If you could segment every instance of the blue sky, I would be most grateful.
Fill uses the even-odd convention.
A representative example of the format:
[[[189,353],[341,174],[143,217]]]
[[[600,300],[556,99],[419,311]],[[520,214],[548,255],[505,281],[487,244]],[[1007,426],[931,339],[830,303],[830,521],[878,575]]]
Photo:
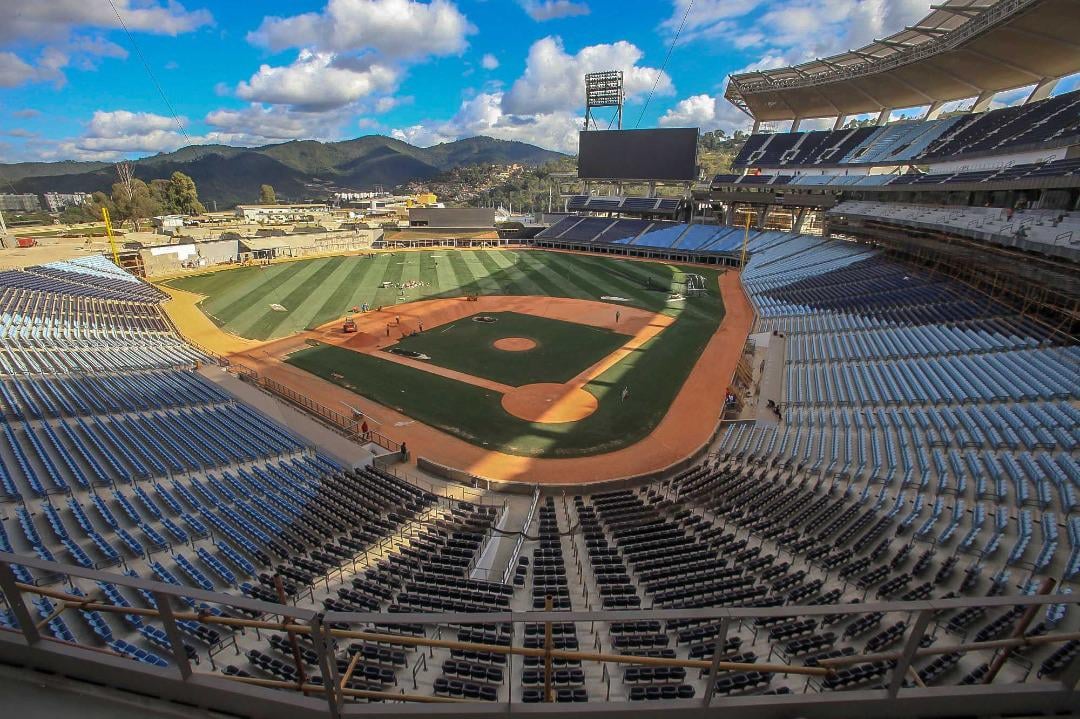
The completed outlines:
[[[109,0],[4,0],[4,23],[0,28],[0,161],[134,158],[194,143],[258,145],[304,138],[335,140],[379,132],[425,146],[477,134],[529,142],[571,152],[582,117],[581,75],[590,70],[623,69],[629,96],[625,126],[689,125],[730,130],[748,125],[746,117],[722,100],[725,78],[731,72],[752,67],[775,67],[856,47],[916,21],[928,11],[930,0],[695,0],[687,15],[690,0],[288,0],[111,0],[132,35],[125,34]],[[665,57],[685,14],[685,27],[665,67]],[[642,115],[644,101],[655,84],[656,92]]]

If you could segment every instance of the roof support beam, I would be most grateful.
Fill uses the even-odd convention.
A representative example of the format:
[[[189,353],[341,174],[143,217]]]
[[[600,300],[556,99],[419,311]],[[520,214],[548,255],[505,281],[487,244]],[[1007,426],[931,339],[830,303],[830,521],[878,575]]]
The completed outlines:
[[[1024,101],[1023,104],[1027,104],[1048,98],[1059,82],[1060,78],[1046,78],[1039,82]]]
[[[893,109],[886,107],[881,110],[876,119],[875,124],[878,126],[882,126],[887,123]]]
[[[843,126],[847,115],[839,114],[836,118],[836,119],[832,128],[833,131],[839,131]]]
[[[992,100],[997,93],[993,91],[985,91],[979,94],[970,110],[971,113],[981,113],[987,110]]]
[[[999,57],[991,56],[969,47],[965,47],[957,48],[956,52],[967,52],[977,56],[987,62],[1002,65],[1022,74],[1026,75],[1034,81],[1039,81],[1043,79],[1041,74],[1028,68],[1022,67]]]
[[[1007,25],[1002,28],[1012,32],[1023,34],[1043,42],[1047,41],[1068,46],[1076,49],[1080,49],[1080,42],[1073,40],[1049,35],[1045,33],[1025,28],[1018,27],[1014,25]]]
[[[909,43],[904,43],[895,41],[888,39],[875,39],[873,43],[904,50],[909,49],[916,46],[916,45]]]
[[[962,7],[955,7],[948,5],[939,5],[930,5],[930,10],[936,10],[970,18],[978,16],[984,12],[984,8],[979,8],[975,9]]]
[[[938,101],[930,105],[921,120],[925,121],[938,119],[941,113],[943,108],[947,103],[943,101]]]
[[[924,26],[908,26],[904,29],[906,30],[930,36],[938,36],[948,34],[950,31],[940,28]]]
[[[927,103],[931,103],[935,101],[935,98],[927,94],[917,87],[900,77],[899,73],[891,73],[890,79],[904,86],[924,99]]]
[[[935,71],[947,76],[956,82],[963,85],[971,90],[975,93],[981,92],[983,88],[972,84],[965,80],[946,68],[942,67],[933,61],[933,58],[928,58],[922,61],[933,67]]]
[[[800,125],[803,119],[802,117],[796,117],[792,122],[791,129],[788,131],[793,133],[798,131]]]

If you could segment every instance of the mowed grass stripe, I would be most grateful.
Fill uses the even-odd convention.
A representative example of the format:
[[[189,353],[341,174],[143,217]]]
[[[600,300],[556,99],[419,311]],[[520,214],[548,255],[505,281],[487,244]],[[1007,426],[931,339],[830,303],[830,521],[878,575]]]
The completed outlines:
[[[391,307],[397,304],[400,297],[399,290],[392,285],[385,288],[376,288],[372,304],[376,307]],[[404,260],[398,254],[392,254],[388,265],[380,282],[400,283],[404,272]]]
[[[583,299],[586,295],[584,290],[559,273],[548,263],[544,259],[544,254],[529,252],[523,252],[519,255],[526,266],[528,275],[535,284],[544,290],[542,294],[550,296],[564,296],[579,299]]]
[[[336,311],[329,306],[342,287],[348,287],[348,280],[356,264],[356,259],[349,257],[338,265],[325,279],[318,292],[313,293],[308,301],[303,303],[292,315],[290,324],[300,329],[321,325],[330,320],[343,314],[345,308],[339,303],[334,305]],[[276,337],[281,334],[275,328],[273,333]]]
[[[489,270],[480,257],[485,252],[467,251],[462,251],[462,255],[465,265],[472,274],[476,282],[480,289],[480,294],[493,295],[503,294],[502,288],[497,279],[493,278]]]
[[[242,336],[264,339],[262,335],[249,333],[251,328],[269,310],[267,305],[274,303],[285,304],[281,301],[291,289],[301,284],[324,264],[327,260],[317,260],[310,263],[306,263],[289,268],[291,272],[274,273],[271,277],[261,283],[235,304],[238,310],[230,321],[232,331]]]
[[[207,312],[230,325],[243,310],[258,302],[264,292],[268,292],[279,279],[290,274],[296,269],[285,265],[264,268],[247,268],[235,271],[244,273],[243,277],[232,277],[234,285],[226,284],[225,289],[219,294],[210,294],[203,304]],[[223,278],[233,272],[222,272]]]
[[[349,278],[349,282],[355,284],[345,303],[347,307],[358,306],[365,304],[374,307],[378,286],[384,279],[390,262],[391,256],[383,254],[371,259],[363,259],[360,264],[362,269]]]
[[[450,257],[453,271],[458,279],[458,291],[464,294],[482,294],[482,288],[474,273],[472,268],[467,264],[463,253],[455,251]],[[451,291],[444,293],[444,296],[452,296],[458,292]]]
[[[273,302],[280,304],[286,308],[287,312],[279,313],[267,307],[255,318],[246,325],[238,325],[246,336],[257,336],[269,338],[280,336],[274,332],[275,328],[282,327],[284,335],[304,328],[294,324],[293,314],[302,310],[303,306],[311,300],[326,279],[343,262],[342,257],[313,261],[313,271],[297,273],[300,277],[298,283],[292,278],[277,288],[277,298],[272,298]]]
[[[448,296],[460,293],[463,283],[455,271],[451,257],[456,256],[456,252],[450,253],[438,253],[442,255],[438,259],[438,265],[436,269],[437,285],[437,296]]]
[[[311,325],[320,326],[331,320],[350,312],[353,305],[349,300],[358,282],[362,283],[364,278],[370,272],[374,262],[370,260],[361,258],[349,258],[341,269],[345,272],[339,277],[337,272],[328,284],[336,283],[333,288],[316,310]]]
[[[267,305],[277,301],[281,297],[280,288],[287,283],[298,280],[298,275],[316,271],[317,267],[314,263],[286,263],[279,266],[271,266],[265,270],[256,286],[232,304],[233,315],[229,322],[237,328],[237,333],[241,334],[239,329],[241,324],[251,321],[250,316],[256,316],[266,309]]]
[[[494,259],[491,252],[479,252],[478,258],[488,275],[498,287],[497,294],[504,295],[508,295],[525,294],[519,290],[514,278],[509,271],[503,268]]]
[[[510,281],[510,286],[513,294],[537,296],[548,294],[528,276],[524,267],[520,262],[518,253],[499,252],[489,255],[490,259]]]
[[[552,255],[551,259],[553,264],[561,268],[569,280],[582,289],[585,298],[600,301],[600,297],[607,295],[625,297],[629,299],[638,299],[643,306],[654,310],[658,309],[656,302],[650,302],[641,296],[648,293],[641,287],[637,287],[625,280],[600,271],[585,263],[578,263],[578,256],[560,255]]]

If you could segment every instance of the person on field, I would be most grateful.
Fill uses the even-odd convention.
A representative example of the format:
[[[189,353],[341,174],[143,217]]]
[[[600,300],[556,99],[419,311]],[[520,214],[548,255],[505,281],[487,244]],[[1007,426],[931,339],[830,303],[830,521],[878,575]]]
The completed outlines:
[[[361,426],[361,435],[366,439],[369,433],[369,427],[365,419]]]
[[[615,314],[615,321],[617,324],[620,320],[621,316],[621,312],[617,310]]]
[[[630,396],[630,391],[628,386],[624,386],[621,393],[621,401],[625,402]]]
[[[404,462],[408,462],[408,453],[407,444],[404,442],[402,442],[400,448],[400,461]]]

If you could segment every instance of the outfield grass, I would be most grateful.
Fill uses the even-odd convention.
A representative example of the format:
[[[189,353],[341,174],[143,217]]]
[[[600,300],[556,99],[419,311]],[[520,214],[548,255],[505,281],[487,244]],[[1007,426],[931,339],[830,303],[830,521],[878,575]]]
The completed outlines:
[[[543,382],[564,383],[626,343],[628,336],[602,328],[512,312],[485,313],[496,319],[495,323],[480,323],[469,317],[402,339],[393,347],[422,353],[431,357],[429,363],[512,386]],[[534,349],[521,352],[510,352],[494,348],[493,342],[505,337],[521,337],[534,340],[538,345]]]
[[[627,298],[627,304],[656,312],[666,309],[666,294],[646,289],[646,276],[658,287],[669,287],[675,270],[669,265],[535,251],[485,250],[471,251],[437,250],[379,254],[373,257],[343,256],[233,269],[167,281],[163,284],[206,296],[199,307],[224,330],[241,337],[258,340],[279,338],[341,318],[354,306],[392,306],[400,302],[475,294],[533,295],[598,300],[605,295]],[[415,281],[423,283],[400,296],[398,288],[380,288],[382,281],[400,283]],[[285,306],[285,313],[270,308],[271,303]],[[698,311],[692,305],[687,312]],[[712,275],[696,268],[695,272]]]
[[[598,410],[582,421],[558,424],[529,423],[504,411],[498,393],[368,355],[326,345],[304,349],[289,356],[288,362],[416,419],[472,443],[511,454],[540,457],[578,457],[612,451],[639,441],[659,424],[724,315],[719,291],[669,306],[665,294],[645,289],[645,276],[667,288],[676,274],[688,270],[705,276],[710,287],[717,287],[717,274],[714,270],[566,255],[535,253],[502,253],[526,256],[532,270],[527,281],[562,284],[594,283],[586,296],[597,300],[601,294],[627,297],[631,304],[675,317],[673,324],[584,387],[598,399]],[[630,398],[624,402],[619,398],[624,387],[630,388]]]

